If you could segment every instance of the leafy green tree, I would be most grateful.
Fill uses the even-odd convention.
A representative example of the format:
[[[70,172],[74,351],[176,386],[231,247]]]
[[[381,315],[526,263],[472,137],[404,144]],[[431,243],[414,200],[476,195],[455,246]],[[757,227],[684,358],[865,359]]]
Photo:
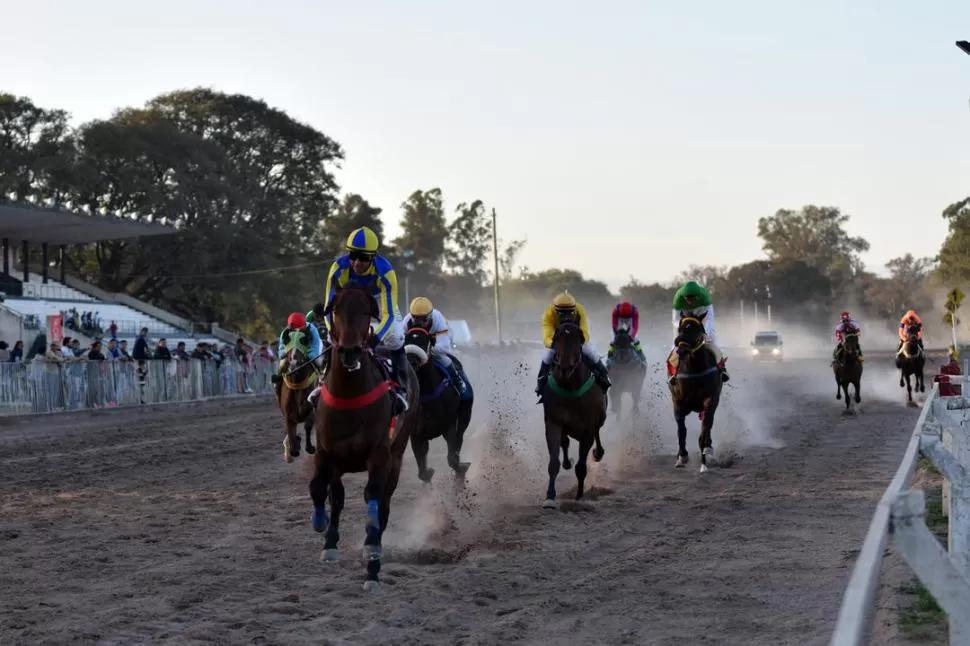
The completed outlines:
[[[631,276],[630,282],[620,288],[620,298],[636,305],[641,312],[641,317],[644,318],[647,313],[663,313],[662,315],[668,317],[676,287],[663,285],[659,283],[645,284]]]
[[[481,285],[485,283],[488,273],[486,265],[491,255],[492,245],[492,222],[481,200],[476,200],[470,204],[460,203],[456,209],[458,215],[448,228],[448,237],[446,245],[446,255],[447,263],[454,274],[471,278],[474,284]]]
[[[385,247],[390,245],[386,244],[381,216],[382,209],[371,204],[359,194],[349,193],[344,197],[331,216],[320,223],[317,238],[317,247],[324,257],[331,258],[338,256],[344,252],[346,240],[350,233],[360,227],[369,227],[377,234],[382,246],[382,254],[387,255]]]
[[[502,282],[507,282],[512,279],[516,263],[520,255],[526,244],[526,240],[525,239],[514,240],[505,245],[499,244],[499,248],[503,250],[499,253],[499,265]]]
[[[401,223],[402,233],[393,243],[401,250],[410,250],[413,254],[413,261],[419,271],[436,276],[441,272],[445,257],[446,244],[449,232],[445,215],[442,194],[440,188],[434,188],[427,191],[416,190],[401,205],[403,212]]]
[[[939,271],[943,280],[952,283],[956,282],[965,283],[970,280],[970,197],[949,205],[943,212],[943,218],[947,221],[949,232],[941,247],[939,257]]]
[[[771,216],[760,218],[758,222],[758,235],[763,241],[763,248],[771,261],[801,261],[820,270],[831,277],[837,270],[839,261],[847,262],[852,271],[862,270],[861,253],[869,250],[869,243],[863,238],[850,236],[844,228],[850,218],[836,207],[823,207],[808,205],[797,211],[781,209]]]
[[[28,98],[0,92],[0,200],[9,195],[16,201],[24,201],[31,197],[60,201],[58,188],[69,174],[73,156],[73,151],[67,112],[60,110],[50,110],[39,107]]]

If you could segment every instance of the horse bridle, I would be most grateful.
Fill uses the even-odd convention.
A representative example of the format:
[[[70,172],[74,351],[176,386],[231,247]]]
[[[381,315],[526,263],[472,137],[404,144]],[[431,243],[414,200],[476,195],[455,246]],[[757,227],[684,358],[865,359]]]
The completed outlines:
[[[703,331],[703,323],[697,317],[683,317],[679,324],[679,332],[678,336],[681,340],[677,342],[677,348],[687,348],[689,354],[693,354],[703,347],[706,341],[703,334],[696,345],[692,346],[687,342],[682,339],[683,335],[683,327],[685,322],[693,322],[700,326]]]

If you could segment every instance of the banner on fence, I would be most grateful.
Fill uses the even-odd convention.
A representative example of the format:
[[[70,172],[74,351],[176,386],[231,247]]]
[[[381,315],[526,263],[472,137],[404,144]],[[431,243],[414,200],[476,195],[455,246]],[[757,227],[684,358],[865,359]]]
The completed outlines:
[[[55,342],[59,344],[63,342],[63,314],[54,314],[47,317],[48,342]]]

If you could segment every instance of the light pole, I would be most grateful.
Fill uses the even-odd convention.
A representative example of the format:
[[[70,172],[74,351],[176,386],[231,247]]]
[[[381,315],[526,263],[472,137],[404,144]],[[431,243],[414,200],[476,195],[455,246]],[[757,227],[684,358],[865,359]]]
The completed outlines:
[[[405,309],[410,308],[410,295],[409,291],[410,285],[410,275],[414,269],[415,265],[411,260],[413,256],[413,251],[409,249],[402,250],[401,255],[405,262],[403,266],[405,270],[404,286],[405,298]]]
[[[756,331],[759,326],[759,319],[758,321],[759,313],[759,293],[760,291],[758,287],[753,288],[754,298],[754,320]]]
[[[771,299],[771,295],[770,286],[765,285],[766,311],[767,319],[770,326],[772,321]]]
[[[500,346],[502,342],[501,310],[500,293],[499,258],[498,254],[497,217],[494,207],[492,210],[492,226],[493,268],[494,275],[493,286],[495,315],[497,339]]]

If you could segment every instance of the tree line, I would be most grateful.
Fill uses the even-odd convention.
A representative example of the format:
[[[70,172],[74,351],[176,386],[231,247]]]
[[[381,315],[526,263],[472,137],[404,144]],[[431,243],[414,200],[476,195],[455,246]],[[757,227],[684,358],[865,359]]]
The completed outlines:
[[[175,226],[179,235],[78,245],[68,249],[66,270],[104,289],[126,293],[197,322],[215,322],[258,338],[275,336],[287,313],[321,300],[326,271],[351,229],[370,225],[382,239],[384,252],[410,286],[410,295],[427,294],[447,315],[492,329],[492,217],[487,204],[478,197],[447,206],[441,188],[417,189],[400,204],[401,236],[384,241],[384,210],[357,193],[342,192],[335,177],[345,153],[336,140],[253,97],[198,88],[159,95],[139,107],[120,108],[111,117],[72,126],[67,111],[38,106],[29,98],[0,93],[0,198]],[[566,267],[534,272],[518,264],[525,240],[499,241],[498,261],[506,336],[537,336],[538,311],[557,292],[568,287],[590,310],[604,310],[621,298],[635,302],[645,314],[667,324],[673,292],[685,279],[697,279],[710,288],[720,311],[770,303],[775,311],[810,324],[828,324],[839,309],[849,307],[870,318],[896,319],[908,308],[933,311],[935,293],[970,280],[970,197],[943,210],[950,230],[936,258],[905,256],[887,262],[888,278],[866,271],[860,258],[870,243],[845,231],[850,217],[835,207],[809,205],[796,210],[782,209],[758,220],[757,231],[766,257],[736,266],[691,266],[670,282],[644,283],[634,277],[614,295],[605,284]],[[944,314],[925,316],[928,324]]]

